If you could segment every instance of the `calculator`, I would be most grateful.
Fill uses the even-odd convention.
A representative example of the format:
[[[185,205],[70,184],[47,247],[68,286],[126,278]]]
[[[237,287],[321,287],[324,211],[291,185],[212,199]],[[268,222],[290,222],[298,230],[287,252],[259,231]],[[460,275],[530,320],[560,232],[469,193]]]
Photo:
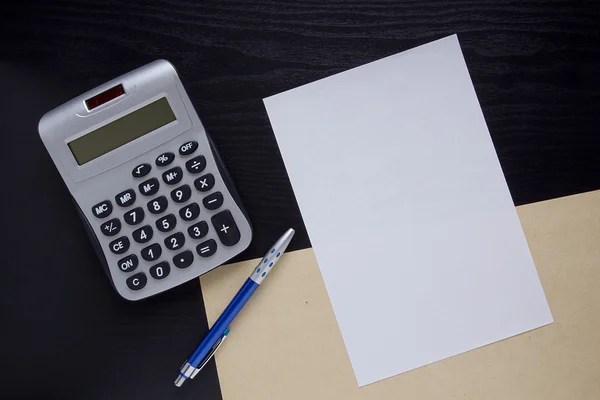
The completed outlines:
[[[192,105],[174,67],[166,60],[158,60],[108,82],[60,106],[44,115],[39,123],[39,133],[44,144],[72,196],[92,242],[115,290],[125,299],[135,301],[163,292],[212,270],[249,247],[253,234],[250,222],[231,179]]]

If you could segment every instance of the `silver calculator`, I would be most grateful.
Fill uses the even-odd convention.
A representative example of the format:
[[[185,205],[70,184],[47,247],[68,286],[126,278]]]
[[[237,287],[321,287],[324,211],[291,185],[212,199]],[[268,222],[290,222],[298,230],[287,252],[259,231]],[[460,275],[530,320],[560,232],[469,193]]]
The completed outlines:
[[[138,300],[160,293],[199,276],[215,268],[246,249],[252,240],[252,228],[235,188],[213,144],[202,125],[173,66],[168,61],[158,60],[104,84],[60,106],[44,115],[39,124],[40,136],[71,194],[96,250],[115,289],[125,299]]]

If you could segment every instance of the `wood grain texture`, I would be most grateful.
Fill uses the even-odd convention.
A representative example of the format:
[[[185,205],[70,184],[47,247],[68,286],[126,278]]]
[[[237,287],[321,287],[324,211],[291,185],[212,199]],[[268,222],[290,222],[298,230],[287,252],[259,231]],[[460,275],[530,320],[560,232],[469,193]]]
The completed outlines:
[[[249,212],[257,236],[245,257],[258,257],[283,230],[292,225],[299,232],[290,249],[306,248],[310,244],[262,102],[262,98],[457,32],[514,201],[517,205],[600,188],[600,1],[521,1],[515,0],[451,1],[339,1],[218,1],[165,0],[105,1],[25,1],[14,1],[0,11],[0,61],[18,69],[34,69],[46,77],[36,93],[35,86],[0,99],[1,147],[18,166],[24,144],[33,163],[13,171],[4,180],[8,193],[21,193],[19,198],[6,201],[2,217],[17,224],[17,233],[1,246],[7,265],[45,266],[44,274],[36,276],[24,269],[10,269],[2,304],[13,304],[7,324],[18,328],[9,335],[13,348],[0,372],[27,368],[22,360],[40,354],[44,360],[59,364],[37,381],[23,380],[22,395],[77,399],[83,394],[70,389],[69,382],[58,379],[97,338],[92,354],[102,359],[80,385],[89,389],[84,398],[103,398],[113,388],[112,398],[165,398],[160,385],[170,379],[171,364],[201,333],[206,321],[194,319],[199,291],[183,288],[162,305],[160,318],[129,326],[128,315],[146,315],[147,309],[115,306],[95,258],[71,207],[66,191],[37,138],[36,124],[43,112],[103,82],[160,57],[170,60],[177,68],[199,116],[214,139]],[[41,220],[44,234],[70,243],[78,251],[58,257],[29,253],[23,259],[24,243],[37,240],[36,229]],[[124,360],[129,352],[150,352],[158,344],[164,346],[160,359],[147,358],[142,365],[111,365],[110,351],[118,345]],[[74,291],[72,283],[49,271],[69,264],[75,274],[71,279],[84,287]],[[29,344],[40,336],[27,333],[42,326],[51,332],[47,346]],[[183,343],[175,341],[181,333],[170,330],[169,326],[194,326]],[[210,395],[205,387],[189,387],[178,396]],[[108,389],[101,373],[110,370],[107,380],[118,384]],[[0,76],[0,86],[5,88],[12,75]],[[42,170],[43,181],[38,187],[31,184]],[[54,300],[40,306],[46,297]],[[70,329],[82,329],[72,336]]]

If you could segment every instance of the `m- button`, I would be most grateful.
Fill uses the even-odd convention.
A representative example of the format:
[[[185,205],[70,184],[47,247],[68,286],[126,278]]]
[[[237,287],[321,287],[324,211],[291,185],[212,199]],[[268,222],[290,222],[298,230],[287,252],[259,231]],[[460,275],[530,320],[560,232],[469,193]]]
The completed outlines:
[[[110,201],[106,200],[99,203],[92,207],[92,211],[94,215],[98,218],[104,218],[108,216],[112,211],[112,205]]]

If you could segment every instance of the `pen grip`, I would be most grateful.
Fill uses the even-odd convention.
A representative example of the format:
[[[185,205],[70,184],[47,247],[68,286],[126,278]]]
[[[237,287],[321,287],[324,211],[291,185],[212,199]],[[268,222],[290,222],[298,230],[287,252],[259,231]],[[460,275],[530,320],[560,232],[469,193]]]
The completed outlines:
[[[222,336],[225,331],[252,295],[259,285],[251,279],[249,277],[240,289],[200,343],[196,349],[188,359],[189,364],[196,368],[202,362],[215,344]]]

